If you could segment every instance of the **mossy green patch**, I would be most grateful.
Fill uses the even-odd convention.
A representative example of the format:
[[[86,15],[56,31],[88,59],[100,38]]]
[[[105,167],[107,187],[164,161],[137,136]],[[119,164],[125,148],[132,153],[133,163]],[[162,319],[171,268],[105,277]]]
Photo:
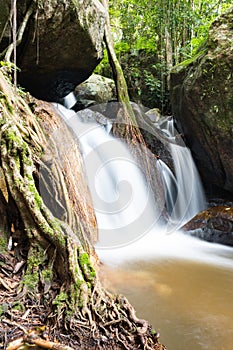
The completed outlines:
[[[53,301],[52,304],[58,308],[61,309],[65,307],[65,304],[69,304],[68,300],[69,298],[68,299],[68,294],[64,292],[60,292]]]
[[[24,303],[22,303],[18,301],[17,301],[13,303],[12,307],[14,310],[23,311],[25,308],[23,304]]]
[[[11,114],[13,114],[13,107],[9,102],[6,95],[1,91],[0,92],[0,99],[2,103],[5,107],[7,111]]]
[[[8,141],[12,141],[18,143],[21,147],[22,141],[22,139],[16,135],[16,134],[13,130],[12,128],[7,128],[9,129],[6,129],[3,135],[4,139]]]
[[[80,255],[78,259],[79,261],[79,263],[85,276],[89,282],[92,282],[95,277],[96,277],[96,273],[90,262],[89,257],[89,255],[85,252]]]
[[[8,248],[7,238],[3,235],[5,234],[0,233],[0,252],[2,253],[6,253]]]
[[[52,237],[56,236],[56,240],[58,241],[60,246],[64,248],[66,247],[66,239],[64,236],[64,234],[61,228],[60,221],[56,219],[52,219],[54,220],[49,221],[49,225],[48,222],[40,223],[39,225],[40,229],[44,231],[46,234],[52,238]]]
[[[27,289],[33,291],[33,292],[37,291],[40,278],[39,274],[39,270],[40,266],[44,266],[43,265],[45,258],[44,250],[42,248],[38,249],[38,247],[34,248],[30,248],[27,261],[27,269],[25,274],[23,277],[22,284],[26,286]]]
[[[29,176],[27,176],[28,180],[29,180],[27,184],[27,186],[30,192],[32,193],[35,200],[35,203],[38,209],[40,209],[43,202],[41,197],[38,192],[34,182],[34,179],[29,179]]]
[[[51,281],[53,277],[53,273],[51,269],[46,269],[41,272],[43,278],[46,283],[47,280],[47,282]]]
[[[28,272],[24,275],[22,282],[23,286],[24,284],[28,290],[35,292],[37,289],[39,282],[39,273],[36,271],[32,273]]]
[[[43,249],[37,250],[38,249],[33,249],[28,257],[27,264],[29,268],[33,268],[43,264],[45,258],[44,251]]]

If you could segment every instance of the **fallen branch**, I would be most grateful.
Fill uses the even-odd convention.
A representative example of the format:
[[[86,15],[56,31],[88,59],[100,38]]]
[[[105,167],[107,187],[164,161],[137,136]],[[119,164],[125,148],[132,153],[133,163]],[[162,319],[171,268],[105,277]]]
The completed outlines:
[[[13,341],[7,346],[6,350],[16,350],[18,349],[24,344],[23,337],[20,338]]]
[[[23,331],[25,333],[27,332],[26,328],[21,325],[18,323],[14,321],[10,321],[6,319],[3,319],[2,322],[8,324],[8,325],[16,327]],[[11,313],[10,316],[12,316]]]
[[[29,343],[31,345],[35,345],[44,349],[59,350],[74,350],[74,349],[68,346],[56,342],[52,342],[48,340],[43,339],[39,337],[36,331],[28,331],[24,336],[17,339],[13,341],[7,346],[6,350],[17,350],[21,348],[21,347],[25,345],[26,347]]]

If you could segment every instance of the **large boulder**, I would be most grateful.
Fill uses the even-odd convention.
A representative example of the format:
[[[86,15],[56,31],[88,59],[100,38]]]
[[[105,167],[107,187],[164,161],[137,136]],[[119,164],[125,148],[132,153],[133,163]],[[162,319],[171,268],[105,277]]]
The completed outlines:
[[[63,0],[55,0],[51,1],[42,0],[35,1],[34,10],[23,36],[23,40],[17,49],[17,64],[21,71],[19,75],[19,82],[36,97],[47,100],[53,101],[65,96],[71,91],[80,83],[89,77],[94,69],[100,61],[103,55],[103,51],[102,47],[106,14],[105,10],[99,1],[79,0],[75,1]],[[10,7],[10,0],[0,0],[0,8],[5,10],[0,14],[0,27],[2,32]],[[17,3],[17,12],[18,24],[22,23],[24,17],[28,8],[28,1],[24,0]],[[10,32],[8,27],[6,29],[0,49],[3,50],[9,38]]]
[[[192,151],[203,180],[210,195],[218,194],[223,195],[233,194],[233,159],[232,155],[233,145],[233,76],[232,72],[233,62],[233,48],[232,44],[233,40],[233,6],[230,11],[223,15],[213,22],[209,32],[209,36],[206,42],[193,59],[185,62],[174,69],[171,76],[171,100],[173,113],[178,122],[179,127],[185,136],[187,143]]]
[[[117,99],[115,82],[113,80],[97,74],[92,74],[87,80],[77,86],[75,90],[75,94],[77,98],[77,103],[80,109],[88,107],[92,105],[107,103],[110,101]]]

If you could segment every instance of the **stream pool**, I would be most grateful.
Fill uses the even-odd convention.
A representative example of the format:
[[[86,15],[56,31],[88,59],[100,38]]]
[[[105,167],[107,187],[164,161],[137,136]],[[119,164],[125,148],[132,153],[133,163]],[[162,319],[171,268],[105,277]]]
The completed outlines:
[[[101,273],[102,279],[107,287],[115,292],[124,294],[136,309],[138,317],[147,319],[160,334],[161,342],[165,344],[169,350],[233,350],[233,249],[219,245],[203,242],[197,239],[192,239],[181,234],[173,234],[179,237],[167,237],[168,248],[165,254],[164,249],[164,244],[161,245],[161,238],[157,240],[157,244],[154,248],[154,257],[150,253],[148,257],[142,253],[147,239],[128,246],[110,251],[100,251],[104,263]],[[176,239],[180,248],[176,249],[175,241]],[[150,242],[149,252],[155,242]],[[175,252],[171,254],[172,245]],[[140,251],[136,250],[141,247]]]

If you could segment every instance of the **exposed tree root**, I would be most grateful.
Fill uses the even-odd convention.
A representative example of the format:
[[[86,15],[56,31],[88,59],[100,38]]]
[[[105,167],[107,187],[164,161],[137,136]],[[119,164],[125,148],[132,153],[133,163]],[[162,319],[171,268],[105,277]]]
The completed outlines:
[[[78,184],[72,184],[73,178],[67,175],[70,171],[67,165],[60,171],[58,187],[66,186],[67,200],[66,204],[72,208],[70,211],[72,218],[71,222],[64,222],[54,216],[41,198],[37,182],[38,165],[48,136],[48,130],[42,129],[41,125],[22,99],[6,80],[0,70],[0,86],[1,90],[0,109],[1,116],[0,123],[1,142],[0,147],[0,165],[4,171],[5,181],[9,196],[17,209],[17,222],[20,222],[18,234],[12,233],[14,242],[11,253],[14,260],[13,265],[6,269],[7,263],[5,258],[3,269],[0,264],[0,280],[5,281],[0,286],[0,297],[7,306],[2,312],[1,342],[8,346],[8,350],[17,349],[29,343],[41,348],[66,350],[71,349],[155,349],[166,349],[158,342],[158,335],[151,327],[148,322],[137,318],[134,310],[125,297],[121,296],[114,296],[103,288],[93,267],[90,259],[94,254],[87,233],[96,228],[93,224],[93,208],[89,208],[89,214],[84,211],[88,208],[81,174],[77,175],[76,180]],[[73,161],[81,158],[76,144],[74,148],[75,154]],[[16,285],[6,282],[7,273],[10,279],[14,275]],[[71,193],[70,188],[77,188],[78,197],[75,191]],[[81,160],[75,167],[82,169]],[[43,117],[38,113],[37,118],[43,121]],[[55,164],[59,169],[61,165],[55,160]],[[77,206],[73,206],[73,201],[79,202]],[[17,264],[25,260],[21,267]],[[53,178],[53,166],[50,171]],[[15,309],[15,300],[19,306]]]

